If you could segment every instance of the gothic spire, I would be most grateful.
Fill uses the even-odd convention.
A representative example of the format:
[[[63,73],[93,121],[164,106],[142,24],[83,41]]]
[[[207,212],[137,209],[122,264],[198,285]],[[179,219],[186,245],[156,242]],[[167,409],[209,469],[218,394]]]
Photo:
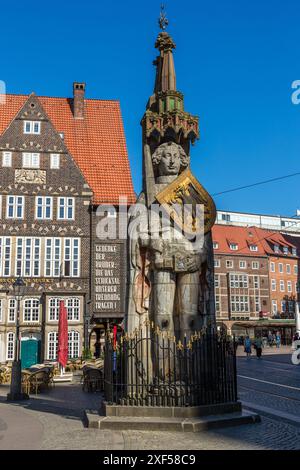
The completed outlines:
[[[163,3],[161,9],[160,16],[158,21],[160,29],[163,31],[159,33],[155,45],[155,47],[159,50],[160,54],[154,62],[157,68],[156,75],[155,85],[154,90],[155,93],[161,92],[172,91],[176,91],[176,77],[173,54],[172,50],[176,48],[176,46],[173,40],[170,36],[165,30],[169,22],[166,16]]]

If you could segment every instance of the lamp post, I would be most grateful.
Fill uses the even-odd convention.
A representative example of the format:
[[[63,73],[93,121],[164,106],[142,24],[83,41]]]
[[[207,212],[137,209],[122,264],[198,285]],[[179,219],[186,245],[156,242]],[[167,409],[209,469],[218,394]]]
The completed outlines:
[[[26,285],[22,278],[18,277],[13,285],[13,291],[15,299],[17,302],[16,334],[15,341],[15,358],[12,365],[10,392],[7,396],[7,400],[12,401],[17,401],[29,398],[28,395],[22,392],[22,377],[20,351],[21,350],[20,333],[20,302],[23,296],[25,291]]]

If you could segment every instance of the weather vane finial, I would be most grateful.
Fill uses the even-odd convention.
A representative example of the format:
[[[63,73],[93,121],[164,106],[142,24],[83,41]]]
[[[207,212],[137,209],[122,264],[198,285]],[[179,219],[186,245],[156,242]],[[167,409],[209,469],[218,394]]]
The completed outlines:
[[[165,9],[165,5],[163,4],[161,4],[161,9],[160,14],[159,21],[158,21],[160,29],[164,31],[168,25],[169,23],[169,22],[166,16]]]

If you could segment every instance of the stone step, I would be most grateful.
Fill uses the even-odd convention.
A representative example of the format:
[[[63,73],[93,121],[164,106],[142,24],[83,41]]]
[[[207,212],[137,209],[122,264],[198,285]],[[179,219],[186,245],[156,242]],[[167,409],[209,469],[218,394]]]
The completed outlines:
[[[86,410],[85,414],[88,427],[106,430],[114,430],[118,431],[127,430],[158,431],[196,432],[219,428],[260,422],[260,417],[256,413],[249,411],[244,411],[219,415],[211,415],[199,418],[161,418],[155,417],[151,418],[147,417],[111,417],[101,416],[97,413]]]

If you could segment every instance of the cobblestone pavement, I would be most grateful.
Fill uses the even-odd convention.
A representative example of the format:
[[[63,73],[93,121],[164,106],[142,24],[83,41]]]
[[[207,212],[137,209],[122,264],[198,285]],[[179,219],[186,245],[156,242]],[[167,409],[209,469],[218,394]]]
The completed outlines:
[[[83,393],[76,377],[75,383],[58,385],[46,393],[31,397],[28,401],[17,404],[8,404],[5,397],[9,387],[0,386],[0,449],[75,449],[122,450],[127,449],[136,450],[140,449],[153,450],[242,449],[300,449],[300,427],[282,422],[277,419],[262,416],[262,422],[258,424],[212,430],[195,434],[191,433],[129,431],[123,432],[94,430],[85,428],[83,424],[83,411],[87,408],[96,409],[100,406],[101,394],[91,394]],[[240,358],[238,362],[238,374],[260,379],[267,377],[272,382],[299,384],[299,375],[300,369],[290,368],[290,364],[277,362],[277,358],[268,363],[252,359]],[[270,403],[279,409],[284,409],[291,413],[291,405],[283,405],[284,401],[279,397],[268,395],[264,398],[265,394],[272,389],[265,388],[257,391],[248,388],[250,380],[240,378],[240,384],[239,393],[241,398],[254,403]],[[299,399],[299,392],[292,389],[284,389],[284,393],[296,393]],[[253,382],[255,387],[268,387],[263,383]],[[285,376],[277,369],[283,367]],[[273,372],[268,369],[271,365]],[[298,413],[298,402],[296,403]]]

